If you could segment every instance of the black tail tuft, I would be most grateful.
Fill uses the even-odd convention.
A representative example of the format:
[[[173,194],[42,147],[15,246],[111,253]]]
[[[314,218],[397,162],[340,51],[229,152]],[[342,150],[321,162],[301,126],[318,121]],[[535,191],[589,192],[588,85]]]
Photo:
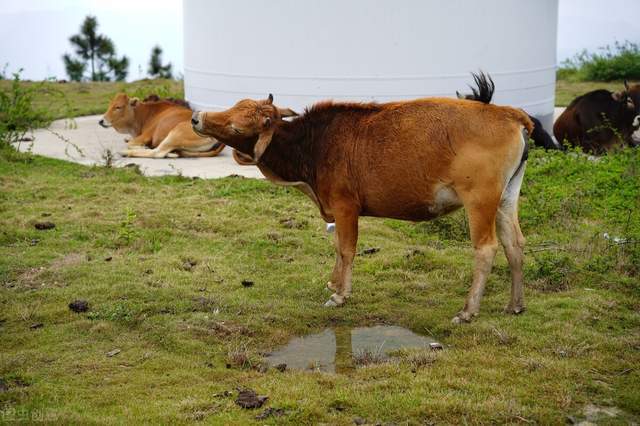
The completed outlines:
[[[481,71],[478,73],[472,73],[473,78],[477,87],[477,88],[469,86],[472,91],[472,94],[465,97],[468,99],[475,100],[487,104],[491,103],[492,98],[495,91],[495,85],[492,79],[489,74],[486,74]]]

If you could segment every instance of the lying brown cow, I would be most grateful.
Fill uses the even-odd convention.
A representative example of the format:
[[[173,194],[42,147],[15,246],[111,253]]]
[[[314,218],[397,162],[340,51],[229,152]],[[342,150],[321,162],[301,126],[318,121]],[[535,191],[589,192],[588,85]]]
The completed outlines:
[[[217,156],[226,146],[212,137],[203,137],[198,135],[192,130],[190,122],[192,111],[184,103],[151,97],[149,101],[141,102],[136,98],[129,98],[125,93],[119,93],[111,102],[107,111],[99,123],[102,127],[112,127],[120,133],[128,134],[133,137],[128,143],[128,149],[121,153],[126,156],[159,158],[170,157],[210,157]]]
[[[625,89],[615,93],[602,89],[589,92],[574,99],[556,121],[553,130],[556,139],[561,143],[565,141],[574,146],[580,146],[584,151],[595,154],[603,154],[615,148],[627,144],[632,146],[637,145],[632,136],[639,126],[638,117],[640,113],[640,83],[629,87],[625,80]]]
[[[296,186],[316,203],[326,222],[335,221],[337,258],[329,285],[334,292],[326,306],[342,305],[351,293],[352,264],[356,250],[359,216],[373,216],[416,221],[431,220],[465,206],[469,219],[471,238],[476,251],[472,286],[463,310],[454,317],[453,322],[468,321],[479,312],[480,302],[500,239],[509,262],[512,282],[511,298],[506,310],[512,314],[524,311],[522,266],[524,239],[518,223],[518,200],[527,158],[527,144],[523,129],[531,133],[534,127],[525,113],[519,110],[474,101],[437,98],[381,104],[334,103],[328,102],[317,104],[290,122],[281,120],[282,111],[273,105],[271,94],[266,101],[243,100],[224,112],[195,112],[192,121],[195,132],[214,137],[252,157],[265,176],[275,183]]]

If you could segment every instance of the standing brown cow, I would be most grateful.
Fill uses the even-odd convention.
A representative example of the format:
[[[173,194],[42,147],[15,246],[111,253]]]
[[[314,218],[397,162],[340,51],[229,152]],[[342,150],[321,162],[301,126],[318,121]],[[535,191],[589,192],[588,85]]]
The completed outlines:
[[[334,103],[326,102],[315,105],[303,115],[288,122],[280,118],[291,113],[273,106],[271,94],[266,101],[243,100],[224,112],[195,112],[192,119],[194,130],[200,134],[214,137],[252,157],[265,176],[275,183],[296,186],[316,203],[324,219],[336,223],[336,263],[328,286],[334,291],[326,306],[342,305],[351,293],[352,264],[356,250],[359,216],[374,216],[416,221],[431,220],[465,206],[469,219],[471,238],[476,251],[472,286],[464,307],[452,320],[457,323],[470,320],[479,313],[480,301],[500,240],[509,262],[512,280],[511,299],[506,310],[514,314],[524,311],[522,266],[524,241],[518,222],[518,200],[527,158],[527,144],[523,129],[530,133],[534,127],[526,114],[516,109],[472,101],[437,98],[381,104]]]

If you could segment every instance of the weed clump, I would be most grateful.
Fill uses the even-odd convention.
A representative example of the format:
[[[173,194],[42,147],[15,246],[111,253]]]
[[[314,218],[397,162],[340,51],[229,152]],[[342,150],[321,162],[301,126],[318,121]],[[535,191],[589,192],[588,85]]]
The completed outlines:
[[[572,58],[563,61],[558,72],[558,79],[568,79],[576,81],[608,81],[628,79],[640,79],[640,46],[636,43],[628,41],[622,42],[615,42],[614,46],[607,45],[601,48],[595,53],[584,50]]]

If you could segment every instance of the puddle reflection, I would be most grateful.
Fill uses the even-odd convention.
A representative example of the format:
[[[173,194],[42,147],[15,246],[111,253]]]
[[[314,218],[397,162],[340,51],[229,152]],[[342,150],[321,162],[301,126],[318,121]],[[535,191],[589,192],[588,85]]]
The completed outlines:
[[[419,335],[405,328],[394,326],[374,326],[368,327],[348,328],[344,327],[327,329],[320,333],[306,336],[293,338],[288,344],[266,357],[267,362],[272,366],[284,363],[288,369],[307,370],[342,373],[354,369],[353,355],[367,351],[384,355],[402,349],[428,348],[430,343],[435,342],[431,338]]]

